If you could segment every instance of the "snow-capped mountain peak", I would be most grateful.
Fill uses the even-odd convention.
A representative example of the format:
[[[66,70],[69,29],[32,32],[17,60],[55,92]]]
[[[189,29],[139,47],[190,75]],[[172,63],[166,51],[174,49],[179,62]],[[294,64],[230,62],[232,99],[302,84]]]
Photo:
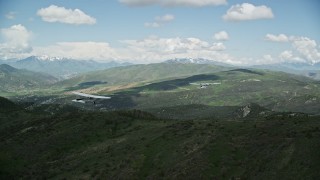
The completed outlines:
[[[43,56],[33,56],[33,58],[38,60],[45,61],[58,61],[65,60],[68,58],[60,57],[53,57],[45,55],[41,55]]]
[[[164,63],[175,64],[208,64],[222,66],[228,67],[232,67],[232,65],[217,61],[211,60],[200,58],[174,58],[176,59],[171,59],[164,62]]]
[[[213,61],[208,60],[200,58],[194,59],[196,58],[176,58],[174,59],[173,59],[165,61],[167,63],[173,63],[188,64],[209,64],[213,62]]]

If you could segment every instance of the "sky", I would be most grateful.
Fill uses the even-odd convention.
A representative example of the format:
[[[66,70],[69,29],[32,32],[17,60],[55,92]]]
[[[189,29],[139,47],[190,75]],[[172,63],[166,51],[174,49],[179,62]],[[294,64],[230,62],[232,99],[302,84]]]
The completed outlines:
[[[0,59],[4,60],[25,58],[31,56],[65,57],[80,60],[113,61],[137,63],[155,63],[176,58],[202,58],[237,65],[272,64],[286,62],[304,62],[312,64],[320,62],[320,0],[198,0],[62,0],[0,0]]]

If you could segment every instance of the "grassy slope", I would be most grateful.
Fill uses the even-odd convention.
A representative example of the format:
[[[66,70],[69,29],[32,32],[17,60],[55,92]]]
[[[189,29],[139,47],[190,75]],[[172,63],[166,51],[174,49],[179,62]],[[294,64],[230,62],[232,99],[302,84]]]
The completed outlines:
[[[0,93],[3,94],[7,94],[19,92],[19,93],[38,89],[49,85],[52,84],[57,81],[57,79],[49,75],[41,73],[38,73],[30,71],[18,69],[12,67],[8,65],[2,64],[4,65],[0,65]]]
[[[101,108],[112,109],[128,109],[136,108],[162,115],[164,111],[164,117],[168,117],[166,111],[179,112],[178,115],[195,117],[204,114],[200,117],[209,117],[221,106],[243,106],[251,103],[255,103],[267,108],[277,111],[293,111],[318,114],[320,113],[320,97],[319,82],[311,79],[300,76],[278,72],[256,70],[236,69],[234,70],[217,72],[213,74],[205,74],[195,75],[166,80],[157,80],[152,83],[141,83],[141,86],[127,89],[114,91],[112,95],[108,90],[99,92],[103,95],[111,95],[112,99],[107,101],[103,101]],[[109,73],[118,70],[120,71],[113,76],[121,76],[117,79],[111,77],[109,78],[120,83],[130,83],[129,81],[137,81],[148,74],[149,80],[162,77],[158,73],[165,71],[165,67],[169,68],[168,64],[152,65],[146,65],[117,68],[105,71]],[[69,103],[74,96],[62,95],[59,92],[57,97],[52,97],[54,103]],[[190,83],[202,83],[200,82],[222,83],[219,85],[212,85],[205,89],[201,89],[196,85],[190,85]],[[188,68],[197,69],[198,65],[183,65],[181,70],[173,72],[189,72]],[[192,108],[201,109],[201,114],[196,111],[192,111]],[[127,68],[131,69],[127,76],[123,71],[127,71]],[[107,79],[92,79],[91,80],[103,81]],[[105,77],[105,72],[97,72]],[[44,98],[39,97],[39,103]],[[199,66],[205,68],[207,68],[211,66]],[[137,76],[133,76],[133,72],[137,73]],[[154,74],[153,79],[149,74]],[[200,68],[200,72],[205,71]],[[88,105],[90,109],[93,105]],[[120,77],[124,79],[121,82]],[[104,84],[97,86],[106,86]],[[41,95],[40,92],[35,95]],[[190,105],[193,106],[190,111]],[[213,109],[211,107],[218,107]],[[158,71],[153,70],[158,69]]]
[[[111,94],[109,87],[120,85],[126,90],[115,89],[111,100],[104,103],[107,109],[130,108],[135,108],[147,110],[151,109],[155,112],[167,107],[181,107],[189,105],[224,106],[242,106],[249,103],[256,103],[265,107],[278,111],[297,111],[311,113],[319,113],[320,95],[319,82],[306,78],[294,75],[279,72],[238,69],[239,70],[223,71],[225,69],[217,66],[188,64],[171,64],[159,63],[161,64],[139,65],[121,67],[90,73],[68,80],[56,84],[54,88],[42,89],[41,91],[33,92],[34,95],[54,95],[61,96],[63,87],[70,90],[86,88],[77,84],[91,84],[87,82],[102,82],[93,87],[96,91],[87,91],[95,95],[98,91],[101,95]],[[190,85],[190,82],[198,83],[205,82],[218,82],[222,85],[214,85],[210,86],[206,89],[199,89],[200,86]],[[213,71],[215,74],[198,75]],[[132,84],[135,88],[131,88],[125,84]],[[61,101],[61,103],[69,102],[68,98],[67,101]]]
[[[123,84],[127,84],[135,82],[143,83],[144,82],[150,82],[158,80],[170,78],[174,78],[193,75],[221,71],[229,68],[211,65],[180,64],[173,64],[159,63],[161,64],[137,65],[130,66],[124,67],[120,67],[99,71],[93,72],[78,76],[74,78],[64,81],[57,83],[56,87],[69,87],[76,86],[81,83],[93,81],[99,81],[106,82],[110,85]]]
[[[308,117],[304,115],[293,115],[282,113],[265,117],[222,121],[217,119],[173,121],[155,119],[152,115],[139,111],[105,112],[83,112],[74,111],[52,116],[47,116],[21,111],[0,114],[1,121],[0,130],[0,175],[2,179],[14,178],[41,179],[46,178],[63,179],[90,179],[94,178],[121,179],[145,179],[228,179],[232,178],[251,179],[313,179],[319,177],[320,159],[319,149],[320,145],[320,126],[319,117]]]
[[[208,106],[210,107],[202,112],[209,111],[211,106],[243,106],[250,103],[255,103],[276,111],[294,111],[310,113],[320,113],[320,97],[319,82],[303,77],[279,72],[265,71],[257,71],[238,69],[235,70],[219,72],[212,74],[191,76],[186,78],[181,78],[163,81],[158,82],[117,92],[112,95],[112,99],[102,103],[109,109],[117,109],[136,108],[150,111],[156,113],[160,113],[170,108],[179,109],[180,114],[186,113],[191,116],[194,111],[190,111],[187,106],[191,105]],[[212,85],[205,89],[201,89],[195,85],[190,85],[190,83],[202,83],[200,82],[222,83],[219,85]],[[103,93],[108,94],[108,92]]]

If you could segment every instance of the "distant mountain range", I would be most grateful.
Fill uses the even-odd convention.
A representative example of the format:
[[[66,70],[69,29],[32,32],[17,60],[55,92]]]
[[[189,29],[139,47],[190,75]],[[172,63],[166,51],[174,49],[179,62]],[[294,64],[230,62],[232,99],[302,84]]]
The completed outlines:
[[[138,65],[134,65],[130,66],[113,68],[99,71],[91,72],[74,77],[58,83],[56,85],[60,86],[69,87],[75,87],[85,83],[97,82],[104,83],[111,85],[132,84],[139,83],[141,84],[149,82],[167,79],[174,78],[189,76],[200,74],[212,73],[225,70],[229,70],[229,67],[219,66],[211,64],[199,64],[177,63],[172,64],[168,63],[154,63],[156,64]]]
[[[286,63],[266,64],[263,65],[245,66],[245,68],[248,68],[263,69],[275,71],[280,71],[293,74],[301,75],[315,79],[320,79],[320,63],[312,64],[300,62],[292,63],[294,62],[284,62]],[[173,59],[165,61],[164,63],[175,64],[208,64],[221,66],[230,67],[236,67],[229,64],[211,60],[209,60],[201,58],[176,58],[178,59]]]
[[[292,63],[286,62],[288,63],[283,63],[264,65],[259,65],[251,66],[252,68],[261,69],[265,69],[275,71],[279,71],[295,74],[306,76],[315,79],[320,79],[320,63],[313,64],[305,63]]]
[[[126,66],[133,65],[129,63],[121,63],[112,61],[106,63],[89,60],[77,60],[65,58],[56,57],[40,56],[33,56],[20,60],[11,60],[1,61],[0,59],[0,64],[7,64],[13,67],[21,69],[26,69],[32,71],[39,72],[43,72],[54,76],[60,80],[69,79],[83,73],[94,71],[107,69],[115,67]],[[306,76],[315,79],[320,79],[320,63],[313,64],[303,63],[293,63],[285,62],[287,63],[282,63],[262,65],[246,66],[244,67],[247,68],[265,69],[275,71],[280,71],[295,74]],[[229,67],[237,67],[226,63],[200,58],[177,58],[164,61],[163,64],[186,64],[211,65]]]
[[[229,67],[233,67],[232,65],[216,61],[200,58],[178,58],[174,59],[171,59],[164,62],[164,63],[175,64],[208,64],[222,66]]]
[[[34,72],[23,69],[17,69],[13,67],[6,64],[2,64],[1,66],[0,64],[0,92],[3,93],[14,93],[18,91],[22,91],[27,90],[34,89],[49,85],[54,83],[58,81],[58,79],[52,76],[47,74]]]
[[[108,69],[113,67],[124,66],[130,65],[130,63],[119,63],[114,61],[110,62],[103,63],[90,60],[76,60],[72,59],[55,57],[41,56],[40,57],[36,56],[32,56],[21,60],[14,60],[0,61],[3,64],[7,64],[16,68],[29,70],[37,72],[43,72],[49,74],[58,78],[59,79],[67,79],[75,76],[81,73],[98,70]]]

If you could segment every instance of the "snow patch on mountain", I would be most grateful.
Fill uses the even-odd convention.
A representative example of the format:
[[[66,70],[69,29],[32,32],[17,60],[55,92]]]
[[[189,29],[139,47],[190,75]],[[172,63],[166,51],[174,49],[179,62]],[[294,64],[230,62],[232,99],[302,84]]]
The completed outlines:
[[[232,65],[217,61],[211,60],[200,58],[174,58],[176,59],[171,59],[164,62],[164,63],[175,64],[206,64],[222,66],[228,67],[232,67]]]
[[[52,57],[45,55],[41,55],[43,56],[34,56],[34,58],[39,60],[46,61],[58,61],[65,60],[68,58],[60,57]]]

